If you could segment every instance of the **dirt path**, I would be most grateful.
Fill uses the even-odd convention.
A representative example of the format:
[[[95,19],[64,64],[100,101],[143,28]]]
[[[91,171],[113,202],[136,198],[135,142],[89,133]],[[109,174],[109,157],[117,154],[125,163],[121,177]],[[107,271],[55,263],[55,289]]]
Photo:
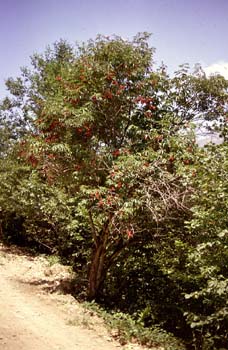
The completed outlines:
[[[6,251],[4,247],[0,245],[0,274],[1,278],[0,289],[0,349],[3,350],[109,350],[119,350],[123,348],[110,338],[101,325],[96,329],[90,330],[76,325],[72,325],[73,321],[84,317],[82,309],[73,299],[71,296],[63,295],[56,293],[51,294],[44,291],[48,287],[52,289],[60,284],[55,274],[51,271],[57,269],[47,265],[47,263],[41,258],[34,258]],[[66,272],[60,271],[57,276],[66,276]]]

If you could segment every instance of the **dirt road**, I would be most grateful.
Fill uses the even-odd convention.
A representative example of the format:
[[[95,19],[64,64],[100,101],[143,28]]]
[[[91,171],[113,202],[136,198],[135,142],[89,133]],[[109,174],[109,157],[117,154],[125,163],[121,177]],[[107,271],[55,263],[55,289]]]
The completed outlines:
[[[71,299],[67,299],[59,297],[49,293],[44,293],[42,289],[45,284],[49,286],[58,285],[54,277],[48,280],[43,272],[45,264],[36,258],[29,258],[25,256],[7,252],[4,247],[0,246],[0,274],[1,278],[0,289],[0,350],[115,350],[123,348],[116,342],[115,342],[103,331],[99,333],[94,330],[90,330],[82,327],[69,324],[69,320],[77,319],[77,314],[82,312],[80,307]],[[46,271],[46,275],[51,275],[50,271]]]

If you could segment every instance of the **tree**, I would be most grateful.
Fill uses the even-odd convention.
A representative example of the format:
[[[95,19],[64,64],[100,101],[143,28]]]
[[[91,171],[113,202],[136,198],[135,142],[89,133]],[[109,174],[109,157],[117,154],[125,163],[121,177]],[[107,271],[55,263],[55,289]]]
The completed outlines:
[[[184,65],[172,79],[168,75],[164,66],[155,71],[152,64],[153,50],[148,45],[148,33],[138,34],[131,42],[118,37],[109,38],[100,36],[95,40],[79,46],[75,53],[69,45],[62,41],[56,43],[53,50],[49,48],[44,55],[35,55],[32,60],[33,70],[24,69],[22,78],[8,81],[8,87],[17,100],[17,111],[33,120],[32,133],[21,142],[19,153],[40,175],[42,181],[66,193],[74,216],[74,229],[78,230],[83,221],[83,237],[89,241],[92,248],[91,258],[88,265],[88,298],[93,299],[98,297],[108,270],[127,246],[135,244],[144,244],[154,239],[159,232],[166,235],[189,216],[190,198],[191,188],[187,187],[184,178],[179,170],[182,166],[191,167],[194,162],[195,137],[188,137],[189,123],[197,118],[209,120],[225,113],[227,82],[220,77],[207,78],[198,71],[194,74],[190,74]]]

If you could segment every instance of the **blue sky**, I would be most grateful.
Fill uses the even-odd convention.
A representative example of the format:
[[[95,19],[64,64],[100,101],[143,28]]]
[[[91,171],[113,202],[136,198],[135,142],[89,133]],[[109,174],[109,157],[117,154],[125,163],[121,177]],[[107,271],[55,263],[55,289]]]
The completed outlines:
[[[66,39],[71,43],[83,41],[95,37],[98,33],[108,35],[115,34],[130,38],[140,31],[147,31],[153,33],[150,42],[151,46],[156,47],[155,61],[158,63],[162,61],[173,71],[181,64],[187,62],[192,65],[199,62],[210,72],[215,69],[223,71],[228,76],[228,47],[227,43],[228,23],[228,0],[114,0],[0,0],[0,84],[1,98],[5,96],[4,79],[10,76],[16,77],[20,72],[20,67],[29,64],[29,57],[35,52],[42,52],[46,46],[61,38]]]

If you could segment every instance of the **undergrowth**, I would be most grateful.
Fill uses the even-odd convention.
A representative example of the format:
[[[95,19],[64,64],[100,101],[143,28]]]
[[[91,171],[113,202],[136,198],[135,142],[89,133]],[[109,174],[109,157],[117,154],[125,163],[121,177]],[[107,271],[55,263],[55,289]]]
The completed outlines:
[[[95,313],[104,320],[105,324],[112,336],[118,340],[122,345],[124,345],[130,342],[137,343],[148,348],[156,348],[161,347],[165,350],[184,350],[185,348],[184,344],[180,340],[176,338],[171,334],[165,331],[158,326],[154,326],[149,328],[145,327],[144,326],[142,321],[134,319],[131,315],[121,312],[108,311],[103,308],[94,302],[84,302],[83,307],[87,310],[91,311]]]

